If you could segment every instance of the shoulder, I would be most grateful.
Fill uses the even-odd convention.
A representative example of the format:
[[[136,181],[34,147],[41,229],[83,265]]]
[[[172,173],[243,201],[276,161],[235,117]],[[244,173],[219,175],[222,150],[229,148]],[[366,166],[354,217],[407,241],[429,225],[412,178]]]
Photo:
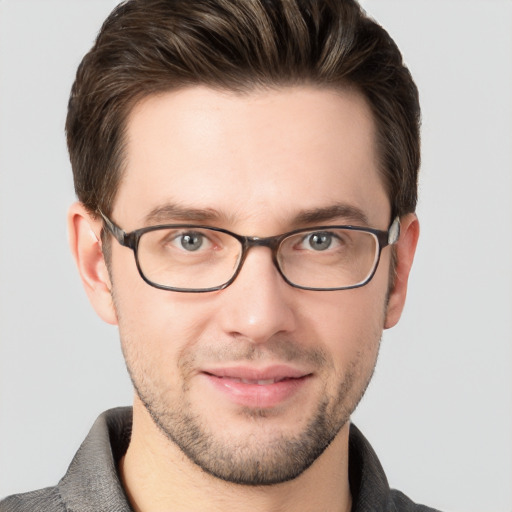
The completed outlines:
[[[439,512],[438,510],[428,507],[424,505],[417,504],[410,500],[406,495],[399,491],[395,490],[390,491],[389,499],[390,503],[388,509],[389,511],[398,512]]]
[[[118,408],[106,412],[99,416],[72,461],[66,473],[56,486],[10,496],[0,502],[0,512],[59,512],[84,511],[95,512],[131,511],[116,469],[119,461],[128,446],[131,433],[131,422],[132,412],[131,408]]]
[[[0,512],[63,512],[67,511],[63,503],[57,487],[50,487],[26,493],[13,495],[6,498],[0,502]]]
[[[434,509],[415,503],[400,491],[391,489],[381,464],[372,447],[355,425],[351,424],[349,442],[349,478],[353,501],[353,512],[440,512]]]

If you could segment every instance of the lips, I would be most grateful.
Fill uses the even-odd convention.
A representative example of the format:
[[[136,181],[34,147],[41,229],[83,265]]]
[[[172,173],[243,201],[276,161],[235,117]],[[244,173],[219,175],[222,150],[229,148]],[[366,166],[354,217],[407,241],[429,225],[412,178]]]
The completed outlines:
[[[216,393],[221,393],[223,397],[236,404],[247,407],[268,408],[274,407],[292,399],[311,378],[312,374],[306,371],[285,365],[280,365],[259,369],[248,367],[228,367],[203,370],[202,375]]]
[[[274,379],[261,379],[257,380],[245,379],[232,378],[228,377],[231,381],[236,382],[240,382],[244,384],[248,384],[265,385],[273,384],[277,382],[282,382],[282,381],[287,379],[288,378]],[[223,378],[227,378],[225,377],[220,377]]]

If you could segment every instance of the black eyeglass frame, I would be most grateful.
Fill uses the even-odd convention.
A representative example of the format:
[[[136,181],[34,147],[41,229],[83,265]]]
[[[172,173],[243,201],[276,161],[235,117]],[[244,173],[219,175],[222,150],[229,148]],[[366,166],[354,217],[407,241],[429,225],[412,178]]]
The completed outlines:
[[[243,236],[222,228],[203,225],[183,224],[155,225],[137,229],[127,233],[100,211],[99,212],[106,227],[120,245],[131,249],[134,253],[137,268],[141,277],[148,285],[164,290],[189,293],[202,293],[223,290],[233,283],[240,272],[248,252],[251,247],[268,247],[272,253],[272,260],[279,273],[286,283],[295,288],[313,291],[335,291],[359,288],[369,283],[374,276],[379,264],[381,253],[384,248],[397,242],[400,236],[400,221],[398,215],[393,221],[387,231],[379,230],[372,228],[349,225],[319,226],[298,229],[278,235],[267,237]],[[199,229],[205,229],[226,234],[238,240],[242,246],[242,250],[237,268],[231,278],[226,282],[218,286],[204,289],[190,288],[179,288],[158,284],[148,279],[144,274],[139,263],[138,252],[138,247],[141,236],[148,232],[165,229],[184,229],[182,228]],[[282,242],[287,238],[302,232],[325,231],[332,229],[343,229],[370,233],[376,237],[378,244],[377,256],[372,270],[365,280],[354,285],[342,287],[324,288],[308,287],[295,284],[288,279],[281,269],[277,257],[278,250]]]

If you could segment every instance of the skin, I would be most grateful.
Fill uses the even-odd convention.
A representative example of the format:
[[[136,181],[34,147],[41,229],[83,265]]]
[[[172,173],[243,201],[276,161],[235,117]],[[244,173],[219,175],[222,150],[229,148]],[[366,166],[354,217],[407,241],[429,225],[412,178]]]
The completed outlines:
[[[112,241],[110,276],[102,255],[100,239],[101,224],[78,203],[69,210],[70,244],[92,305],[105,321],[119,325],[122,348],[136,389],[132,441],[119,469],[134,510],[154,510],[349,511],[351,502],[348,480],[348,421],[373,373],[383,329],[396,325],[402,310],[419,229],[414,213],[401,218],[402,235],[397,245],[397,278],[389,291],[390,248],[384,249],[375,277],[361,289],[325,292],[298,290],[284,283],[273,264],[267,247],[252,248],[236,281],[224,290],[201,294],[167,292],[147,285],[138,275],[132,251]],[[135,106],[128,120],[126,155],[127,165],[111,218],[127,232],[147,225],[170,222],[206,223],[246,235],[271,236],[304,226],[304,213],[323,210],[325,219],[314,224],[358,224],[386,230],[390,223],[390,204],[378,171],[374,124],[367,102],[356,92],[301,87],[254,91],[244,95],[195,87],[147,98]],[[296,391],[273,405],[236,404],[230,395],[212,385],[204,370],[242,366],[258,373],[278,364],[307,375]],[[290,446],[296,442],[307,451],[316,443],[316,452],[294,473],[276,483],[276,469],[296,466],[298,461],[290,461]],[[170,215],[147,219],[149,213],[169,205],[209,212],[206,218]],[[233,482],[245,468],[259,468],[259,479],[272,474],[266,485],[243,485]],[[194,436],[205,441],[195,456],[183,440],[193,426]],[[360,214],[327,217],[324,210],[340,204]],[[308,439],[307,430],[322,418],[321,441]]]

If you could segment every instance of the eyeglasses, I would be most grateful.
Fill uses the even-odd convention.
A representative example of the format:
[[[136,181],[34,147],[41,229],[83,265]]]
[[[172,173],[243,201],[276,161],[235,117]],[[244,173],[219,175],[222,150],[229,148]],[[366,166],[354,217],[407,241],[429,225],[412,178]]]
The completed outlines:
[[[241,236],[224,229],[208,226],[185,224],[150,226],[127,233],[100,212],[106,227],[121,245],[133,250],[138,270],[143,280],[153,287],[179,292],[208,292],[224,289],[232,283],[239,273],[250,248],[259,246],[271,248],[273,262],[284,280],[291,286],[305,290],[326,291],[342,290],[360,287],[368,283],[374,275],[378,265],[382,249],[397,242],[400,234],[400,222],[397,216],[387,231],[346,225],[340,226],[320,226],[294,230],[280,235],[268,237]]]

